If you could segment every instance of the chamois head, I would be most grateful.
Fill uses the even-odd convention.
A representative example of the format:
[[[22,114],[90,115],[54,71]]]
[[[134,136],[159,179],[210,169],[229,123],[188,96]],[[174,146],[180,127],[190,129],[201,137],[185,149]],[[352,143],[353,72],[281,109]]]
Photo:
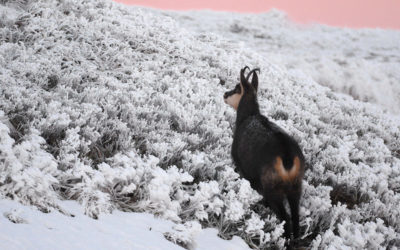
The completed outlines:
[[[256,97],[258,86],[258,77],[256,71],[261,71],[257,68],[252,70],[247,74],[247,77],[244,76],[245,72],[250,67],[246,66],[244,68],[240,70],[240,83],[236,85],[234,89],[230,91],[225,92],[224,95],[224,100],[225,102],[236,110],[237,110],[239,105],[240,101],[244,95],[253,95],[255,99]],[[251,83],[249,83],[249,79],[252,74],[254,74],[252,78]]]

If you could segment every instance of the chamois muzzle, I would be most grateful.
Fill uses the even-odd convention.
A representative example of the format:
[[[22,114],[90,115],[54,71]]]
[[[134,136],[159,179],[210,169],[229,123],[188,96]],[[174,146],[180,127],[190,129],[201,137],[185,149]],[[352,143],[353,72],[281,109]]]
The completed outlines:
[[[225,98],[223,99],[226,99],[230,96],[234,94],[235,94],[235,89],[230,91],[225,92],[223,97]]]

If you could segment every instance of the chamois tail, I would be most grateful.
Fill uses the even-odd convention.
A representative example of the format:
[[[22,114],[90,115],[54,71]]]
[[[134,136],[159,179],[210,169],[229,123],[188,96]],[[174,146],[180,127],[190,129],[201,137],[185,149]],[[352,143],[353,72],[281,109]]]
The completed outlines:
[[[301,165],[299,157],[294,157],[293,161],[293,165],[290,170],[287,170],[284,166],[283,161],[282,163],[282,158],[278,156],[276,159],[274,166],[274,168],[277,173],[281,178],[284,182],[290,182],[294,180],[298,175],[300,171],[300,165]]]

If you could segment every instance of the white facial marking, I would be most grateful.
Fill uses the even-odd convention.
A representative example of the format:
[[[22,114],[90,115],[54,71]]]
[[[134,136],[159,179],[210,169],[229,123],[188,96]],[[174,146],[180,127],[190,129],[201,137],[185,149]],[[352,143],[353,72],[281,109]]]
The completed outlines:
[[[234,94],[228,97],[229,98],[224,99],[225,103],[226,103],[232,107],[236,110],[237,110],[240,100],[242,96],[241,94]]]

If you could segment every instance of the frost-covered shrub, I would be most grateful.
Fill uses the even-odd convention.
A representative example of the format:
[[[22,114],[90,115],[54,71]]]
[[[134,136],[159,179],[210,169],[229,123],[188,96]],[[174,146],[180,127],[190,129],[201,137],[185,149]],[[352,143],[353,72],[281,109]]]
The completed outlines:
[[[244,43],[226,39],[217,34],[193,32],[164,13],[143,9],[125,7],[109,1],[28,1],[19,3],[17,7],[8,2],[0,5],[0,10],[11,15],[0,15],[0,165],[0,197],[7,197],[48,210],[56,206],[58,198],[78,200],[88,216],[96,218],[115,209],[127,211],[147,211],[178,222],[189,231],[207,227],[217,227],[221,237],[227,239],[237,234],[254,248],[283,248],[285,241],[282,237],[283,225],[270,210],[262,205],[261,196],[234,171],[230,153],[235,112],[223,103],[222,96],[227,87],[238,82],[238,71],[244,64],[261,67],[259,98],[261,111],[295,137],[303,149],[307,160],[300,214],[303,237],[297,244],[304,247],[386,247],[395,245],[400,232],[399,190],[400,170],[400,123],[397,117],[385,113],[374,105],[359,102],[345,95],[339,95],[320,85],[307,70],[302,71],[291,68],[280,60],[281,56],[266,57]],[[266,26],[256,26],[267,36],[268,26],[281,27],[286,25],[281,15],[267,13]],[[192,245],[192,236],[179,229],[169,237],[174,241]],[[239,36],[248,34],[244,26],[232,26],[232,32]],[[347,236],[352,233],[359,235],[359,241],[350,242]],[[237,20],[250,20],[237,15]]]
[[[3,213],[4,217],[8,219],[10,221],[17,224],[26,224],[29,222],[21,216],[21,210],[17,209],[13,209],[9,212],[5,212]]]
[[[195,218],[199,220],[209,220],[208,214],[214,214],[217,216],[221,215],[224,204],[223,200],[220,199],[220,195],[221,191],[217,182],[215,180],[210,182],[201,182],[198,187],[195,191],[194,195],[190,197],[190,209],[184,209],[189,212],[194,213]]]
[[[151,173],[152,177],[147,187],[149,196],[150,203],[155,203],[153,208],[155,213],[162,214],[167,218],[172,219],[179,220],[179,217],[177,217],[180,207],[179,202],[179,198],[186,198],[180,194],[179,191],[183,182],[189,182],[194,179],[188,174],[178,170],[177,168],[173,166],[167,170],[164,170],[158,167]],[[177,192],[178,200],[171,198],[174,194]],[[146,206],[152,206],[152,204],[146,204]]]
[[[43,211],[48,211],[48,206],[52,207],[56,206],[56,200],[57,196],[53,191],[53,185],[59,182],[56,178],[58,173],[57,164],[52,155],[48,153],[42,148],[45,142],[43,138],[38,135],[38,131],[34,129],[17,145],[14,144],[14,140],[9,136],[9,129],[1,120],[4,119],[4,113],[0,111],[0,140],[0,189],[1,193],[11,198],[20,200],[23,203],[36,205]]]
[[[178,224],[173,227],[173,231],[164,233],[164,237],[169,240],[187,249],[195,249],[196,245],[194,239],[197,234],[201,231],[201,225],[196,221],[188,221],[183,224]]]
[[[379,219],[375,222],[367,222],[364,224],[354,223],[350,222],[350,220],[346,218],[343,222],[337,225],[338,229],[338,235],[334,234],[331,230],[325,232],[322,237],[318,236],[313,242],[313,249],[322,248],[331,248],[335,249],[339,248],[356,249],[378,249],[381,245],[386,245],[392,240],[396,238],[394,230],[385,226],[383,221]]]

